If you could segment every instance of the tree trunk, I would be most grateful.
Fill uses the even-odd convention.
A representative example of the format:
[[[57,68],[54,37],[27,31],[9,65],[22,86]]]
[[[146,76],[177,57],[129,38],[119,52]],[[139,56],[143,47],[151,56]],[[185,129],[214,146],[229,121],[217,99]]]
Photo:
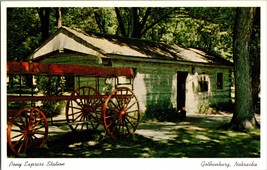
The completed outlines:
[[[41,23],[41,29],[42,35],[41,42],[42,42],[46,39],[48,38],[49,34],[49,26],[50,12],[51,8],[38,8],[37,11],[38,9],[38,13]]]
[[[235,77],[235,110],[232,119],[230,123],[230,128],[238,130],[245,130],[255,128],[258,124],[254,115],[253,110],[252,85],[252,78],[251,55],[250,55],[251,37],[253,24],[253,20],[255,12],[255,8],[240,7],[242,8],[237,8],[235,22],[234,34],[233,41],[234,39],[233,49],[235,68],[234,67]]]
[[[252,88],[253,102],[254,112],[259,113],[260,113],[259,101],[260,83],[260,45],[259,47],[260,41],[260,7],[257,7],[255,16],[254,21],[254,25],[252,35],[253,47],[252,52],[253,52],[251,56],[252,60]]]
[[[62,27],[62,18],[61,7],[57,8],[56,9],[56,14],[57,28],[60,29],[58,28]]]
[[[132,8],[133,14],[133,29],[132,36],[130,37],[137,38],[141,38],[143,36],[142,31],[146,23],[151,10],[151,8],[147,8],[145,12],[145,14],[142,18],[141,20],[140,13],[140,8],[134,7]]]
[[[119,25],[119,30],[120,30],[122,35],[125,37],[127,37],[126,32],[124,25],[123,20],[122,18],[118,7],[115,7],[115,10],[117,18]]]
[[[134,7],[132,8],[133,14],[133,31],[131,37],[137,38],[141,38],[142,34],[141,36],[141,30],[142,30],[140,22],[140,9],[138,7]]]

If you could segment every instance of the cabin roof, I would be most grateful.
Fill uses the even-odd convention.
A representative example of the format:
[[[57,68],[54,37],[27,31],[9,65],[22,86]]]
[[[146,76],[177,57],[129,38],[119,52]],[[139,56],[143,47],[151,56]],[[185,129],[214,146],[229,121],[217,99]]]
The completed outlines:
[[[62,52],[65,50],[91,55],[103,58],[109,58],[111,59],[117,56],[126,60],[133,57],[138,60],[147,59],[153,59],[165,61],[185,62],[218,65],[231,66],[232,63],[218,56],[211,55],[201,50],[193,48],[184,48],[177,45],[168,45],[164,43],[150,41],[131,38],[119,37],[119,36],[95,33],[91,32],[85,32],[80,30],[72,29],[68,27],[62,26],[52,35],[38,48],[34,52],[31,56],[30,55],[31,60],[37,60],[43,57],[46,57],[55,53],[56,52]]]

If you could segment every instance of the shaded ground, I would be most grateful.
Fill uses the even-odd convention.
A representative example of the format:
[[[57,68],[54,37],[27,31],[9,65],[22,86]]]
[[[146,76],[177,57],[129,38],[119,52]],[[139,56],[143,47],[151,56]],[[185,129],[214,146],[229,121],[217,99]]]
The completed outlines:
[[[231,158],[236,157],[240,158],[251,157],[260,158],[260,131],[259,129],[246,133],[227,131],[220,129],[220,126],[230,121],[232,115],[226,114],[222,114],[220,115],[190,115],[182,122],[173,123],[169,122],[141,122],[135,135],[127,137],[121,140],[113,141],[107,136],[105,134],[103,127],[98,128],[98,130],[94,132],[90,132],[86,131],[78,133],[72,133],[66,125],[60,126],[49,126],[49,139],[45,147],[45,148],[30,152],[24,157],[40,157],[49,158],[54,157],[56,158],[61,157],[82,158],[86,157],[101,158],[127,158],[142,157],[155,158],[159,157],[168,158],[172,157],[181,158],[185,157],[192,158],[208,158],[227,157]],[[9,156],[13,157],[10,153]]]

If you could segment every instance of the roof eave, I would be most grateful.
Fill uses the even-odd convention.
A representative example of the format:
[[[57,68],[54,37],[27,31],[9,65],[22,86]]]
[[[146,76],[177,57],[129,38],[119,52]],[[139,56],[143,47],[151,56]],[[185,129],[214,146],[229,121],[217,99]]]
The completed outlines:
[[[168,59],[164,59],[146,58],[138,56],[129,56],[114,54],[109,54],[111,53],[107,54],[105,55],[107,56],[103,57],[103,60],[107,59],[118,60],[123,60],[139,62],[147,62],[154,63],[171,64],[189,65],[190,65],[206,67],[210,67],[225,68],[233,69],[234,65],[232,63],[232,65],[230,64],[228,65],[216,63],[208,63],[200,62],[188,61],[184,61],[172,59],[166,60]]]

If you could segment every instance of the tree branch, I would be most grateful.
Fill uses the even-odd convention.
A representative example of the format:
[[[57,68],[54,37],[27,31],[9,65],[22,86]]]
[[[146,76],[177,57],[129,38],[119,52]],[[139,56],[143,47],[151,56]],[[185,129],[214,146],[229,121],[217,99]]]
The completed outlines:
[[[119,8],[117,7],[115,7],[115,10],[117,18],[119,25],[119,27],[121,31],[122,35],[126,37],[126,32],[122,18],[120,14]]]
[[[163,19],[167,17],[177,9],[175,8],[171,10],[160,17],[159,19],[152,23],[143,30],[141,34],[143,35],[144,34],[153,27],[157,24],[161,22]]]

